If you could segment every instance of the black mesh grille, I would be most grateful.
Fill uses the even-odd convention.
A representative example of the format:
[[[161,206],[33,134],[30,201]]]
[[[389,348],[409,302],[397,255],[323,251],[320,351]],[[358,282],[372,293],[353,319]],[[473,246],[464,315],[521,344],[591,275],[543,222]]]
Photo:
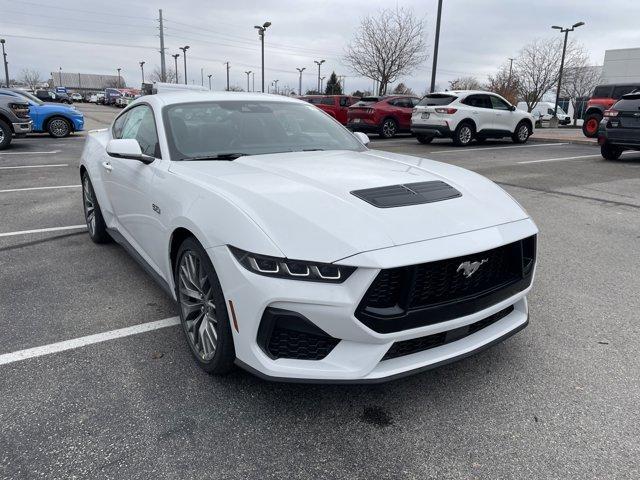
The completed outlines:
[[[269,353],[275,358],[284,358],[308,360],[320,360],[326,357],[337,344],[340,340],[327,336],[320,336],[304,332],[280,328],[276,327],[272,333],[268,346]]]
[[[382,360],[387,360],[404,356],[423,351],[450,343],[473,334],[502,319],[514,311],[514,307],[510,306],[486,318],[472,324],[452,330],[409,340],[397,342],[392,345],[385,355]]]
[[[530,285],[535,260],[536,236],[528,238],[490,250],[454,258],[397,268],[382,270],[366,292],[356,312],[356,317],[372,329],[384,333],[436,323],[479,311],[513,295]]]

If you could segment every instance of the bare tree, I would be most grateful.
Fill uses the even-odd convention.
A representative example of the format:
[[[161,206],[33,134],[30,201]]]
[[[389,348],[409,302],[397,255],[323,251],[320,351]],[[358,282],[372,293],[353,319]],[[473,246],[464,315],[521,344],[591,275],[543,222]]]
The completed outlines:
[[[42,79],[39,73],[35,70],[26,68],[21,71],[20,82],[28,86],[32,90],[36,90],[38,86],[42,83]]]
[[[594,89],[598,84],[602,75],[602,66],[592,66],[588,65],[588,55],[581,55],[580,61],[581,65],[566,69],[563,74],[561,95],[569,97],[573,110],[573,121],[575,126],[577,120],[578,102],[582,99],[591,95]]]
[[[527,106],[529,112],[535,107],[545,94],[557,84],[563,47],[563,38],[559,36],[554,39],[539,39],[523,47],[514,63],[513,74],[517,77],[518,93]],[[579,60],[582,50],[574,41],[570,41],[567,47],[565,61],[565,69],[572,69]]]
[[[392,93],[394,94],[407,95],[415,95],[415,94],[412,89],[408,87],[402,82],[401,82],[393,89]]]
[[[347,47],[343,60],[357,74],[379,82],[378,95],[386,94],[389,84],[394,82],[399,76],[409,74],[427,59],[426,48],[424,37],[425,21],[416,16],[411,9],[397,7],[393,9],[385,9],[372,16],[366,16],[362,19],[355,35],[351,42]]]
[[[479,80],[472,76],[464,76],[455,79],[449,82],[449,90],[478,90],[482,88],[481,84]]]
[[[495,74],[488,77],[484,88],[489,91],[496,93],[502,96],[516,106],[518,99],[518,79],[516,75],[510,74],[508,66],[504,63]]]
[[[162,75],[161,74],[161,70],[159,66],[155,66],[153,71],[151,73],[148,78],[152,82],[161,82]],[[174,68],[167,68],[166,70],[165,83],[176,83],[176,72]]]

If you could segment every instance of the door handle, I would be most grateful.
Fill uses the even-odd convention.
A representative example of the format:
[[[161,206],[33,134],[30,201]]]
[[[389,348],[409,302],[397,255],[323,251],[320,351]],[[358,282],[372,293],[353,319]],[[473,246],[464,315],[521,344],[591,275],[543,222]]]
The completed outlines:
[[[103,162],[102,161],[102,166],[106,171],[111,172],[113,169],[112,165],[107,161]]]

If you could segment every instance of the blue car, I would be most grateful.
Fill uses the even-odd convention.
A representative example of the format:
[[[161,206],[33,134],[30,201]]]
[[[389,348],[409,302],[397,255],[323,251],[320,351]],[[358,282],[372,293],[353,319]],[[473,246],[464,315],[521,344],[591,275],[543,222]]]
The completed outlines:
[[[69,135],[73,132],[82,131],[84,128],[84,114],[73,106],[69,106],[58,103],[46,103],[29,93],[21,90],[15,89],[0,88],[0,95],[14,97],[21,100],[27,100],[29,104],[29,115],[33,122],[33,132],[40,133],[49,133],[52,137],[59,138],[65,137]]]

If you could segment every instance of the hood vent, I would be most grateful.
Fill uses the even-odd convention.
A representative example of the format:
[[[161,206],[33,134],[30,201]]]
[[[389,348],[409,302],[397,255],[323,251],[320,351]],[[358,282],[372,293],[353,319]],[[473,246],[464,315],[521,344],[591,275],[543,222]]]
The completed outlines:
[[[415,183],[388,186],[352,191],[351,194],[378,208],[388,208],[422,204],[436,202],[463,196],[459,191],[446,183],[441,181],[428,181]]]

